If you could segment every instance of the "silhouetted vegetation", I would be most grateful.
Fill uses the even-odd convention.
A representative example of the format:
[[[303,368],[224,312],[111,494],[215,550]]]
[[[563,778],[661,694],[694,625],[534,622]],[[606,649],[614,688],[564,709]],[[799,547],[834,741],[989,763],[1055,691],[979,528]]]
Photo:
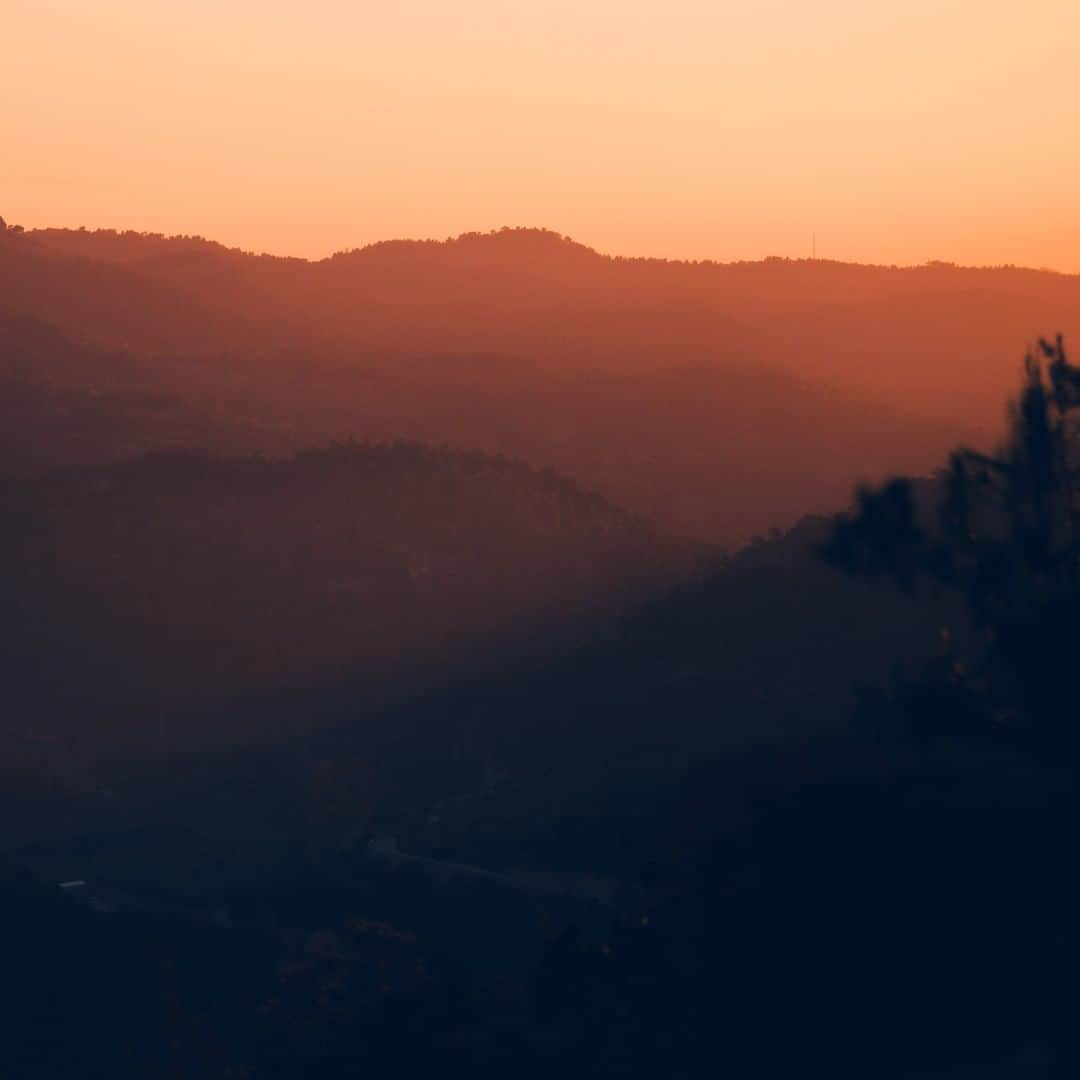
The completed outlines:
[[[977,636],[965,652],[949,646],[924,685],[907,687],[906,708],[924,736],[962,735],[1052,753],[1073,752],[1078,735],[1071,663],[1079,648],[1077,609],[1080,598],[1080,427],[1080,371],[1068,363],[1061,337],[1054,343],[1041,341],[1039,353],[1027,356],[1025,385],[1012,411],[1010,438],[995,456],[959,449],[937,484],[921,492],[905,480],[895,480],[879,491],[862,490],[855,515],[841,519],[825,552],[831,560],[856,572],[894,575],[909,587],[921,578],[962,595]]]

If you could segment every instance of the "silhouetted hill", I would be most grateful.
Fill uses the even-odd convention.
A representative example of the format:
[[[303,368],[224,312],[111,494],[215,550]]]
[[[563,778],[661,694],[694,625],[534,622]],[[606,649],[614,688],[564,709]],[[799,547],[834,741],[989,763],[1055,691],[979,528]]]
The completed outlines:
[[[858,734],[861,694],[917,671],[940,651],[943,626],[959,641],[967,633],[964,609],[929,590],[905,593],[888,582],[869,583],[842,577],[821,562],[817,551],[829,534],[829,519],[809,517],[787,532],[718,561],[708,570],[567,641],[559,652],[520,652],[458,671],[453,690],[405,710],[391,725],[397,746],[412,745],[398,783],[403,790],[421,788],[420,775],[432,785],[421,798],[436,799],[459,785],[481,787],[484,769],[494,763],[512,780],[513,801],[540,815],[582,813],[597,788],[664,777],[667,784],[697,763],[756,747],[795,748]],[[349,700],[329,708],[316,727],[336,730],[328,745],[358,752],[370,734]],[[649,817],[651,806],[620,805],[629,817]],[[532,834],[532,825],[520,820],[518,838]],[[604,859],[602,842],[589,857]],[[476,835],[459,840],[467,852]],[[323,715],[314,703],[309,715]]]
[[[239,409],[223,409],[208,398],[196,405],[187,397],[169,391],[160,371],[149,371],[146,364],[127,351],[75,343],[46,322],[0,309],[0,477],[27,476],[57,468],[102,464],[154,450],[198,448],[226,453],[287,452],[296,442]]]
[[[881,397],[905,413],[937,415],[977,426],[999,426],[1000,404],[1016,377],[1015,346],[1039,326],[1071,331],[1080,292],[1080,277],[1009,267],[977,269],[937,263],[908,268],[863,266],[818,260],[769,259],[758,263],[715,264],[607,257],[543,229],[506,229],[493,234],[470,234],[444,242],[390,241],[316,262],[248,255],[198,239],[50,230],[29,234],[6,249],[47,253],[136,271],[152,285],[167,285],[206,305],[212,317],[261,318],[267,347],[289,342],[345,347],[356,360],[388,356],[496,353],[515,363],[527,361],[573,370],[604,365],[623,371],[676,364],[760,363]],[[156,330],[156,349],[179,348],[162,324]],[[112,332],[108,305],[94,321],[102,337]],[[963,407],[946,402],[945,393],[966,390]]]
[[[699,1008],[705,977],[731,997],[751,1034],[775,1014],[751,977],[770,930],[801,958],[797,1001],[784,1000],[785,1023],[819,1017],[802,987],[864,900],[893,913],[913,891],[863,890],[858,871],[870,857],[888,883],[913,863],[893,862],[863,838],[895,811],[940,828],[924,784],[911,796],[873,754],[852,727],[853,679],[877,680],[925,657],[947,612],[927,597],[837,576],[814,557],[828,523],[817,519],[692,575],[695,553],[669,549],[614,509],[557,478],[484,457],[401,446],[333,449],[278,463],[174,454],[47,477],[12,491],[4,506],[11,528],[0,553],[15,571],[5,608],[5,837],[12,864],[39,881],[16,892],[6,874],[4,912],[26,929],[13,956],[35,1018],[55,977],[69,1015],[53,1020],[58,1056],[78,1037],[112,1062],[153,1057],[165,1035],[192,1026],[206,1037],[183,1044],[192,1061],[271,1062],[286,1076],[308,1057],[312,1030],[337,1060],[357,1061],[356,1025],[366,1032],[365,1056],[397,1054],[413,1069],[437,1056],[488,1066],[526,1052],[526,1076],[572,1053],[597,1061],[651,1052],[650,1023],[666,1041],[680,1027],[668,1010]],[[117,1029],[115,1013],[159,992],[162,978],[172,979],[165,1021],[148,1005],[145,1045],[100,1037]],[[389,832],[416,862],[389,870],[365,852],[368,838]],[[835,779],[875,785],[873,797],[827,799]],[[372,693],[369,663],[396,680],[395,694]],[[55,882],[88,879],[83,900],[58,896]],[[77,990],[104,981],[94,1007],[79,1012]],[[830,907],[797,911],[806,890],[834,898]],[[846,1008],[861,999],[855,986],[826,999]],[[682,1060],[683,1045],[642,1060]],[[234,693],[250,674],[264,693]],[[687,1055],[709,1046],[697,1033]],[[742,1028],[727,1040],[743,1052]]]
[[[1032,325],[1067,325],[1078,294],[1077,278],[1020,270],[971,270],[937,265],[904,270],[808,261],[724,265],[612,259],[543,230],[510,230],[437,242],[391,241],[315,263],[245,254],[196,238],[49,230],[7,238],[0,246],[0,287],[11,316],[36,319],[84,350],[81,364],[50,372],[49,345],[41,343],[38,365],[51,389],[67,392],[74,377],[108,395],[117,358],[124,357],[123,389],[175,401],[192,414],[155,439],[151,420],[118,420],[134,432],[122,445],[129,452],[180,443],[175,433],[188,425],[201,445],[232,450],[281,450],[339,439],[384,440],[402,437],[500,453],[555,467],[673,532],[729,543],[841,505],[853,481],[928,472],[957,439],[983,444],[1000,417],[1001,386],[1015,376],[1015,361],[996,342],[1020,340]],[[9,321],[0,328],[0,346],[18,351],[20,330]],[[107,438],[98,453],[83,438],[78,453],[102,461],[116,453]],[[51,456],[49,464],[77,463],[84,458]],[[195,413],[214,427],[199,434]]]
[[[820,384],[752,367],[672,367],[648,373],[547,373],[509,368],[500,358],[448,358],[358,370],[310,360],[280,358],[272,363],[142,358],[124,350],[74,345],[54,329],[36,320],[0,314],[0,367],[6,423],[0,438],[0,473],[23,474],[48,468],[106,462],[154,449],[194,447],[232,453],[256,451],[279,454],[334,437],[407,438],[459,446],[488,447],[531,462],[551,465],[676,533],[734,541],[792,515],[842,507],[855,477],[875,480],[892,460],[908,459],[928,469],[947,434],[938,425],[908,420],[845,391],[826,392]],[[755,484],[744,483],[748,462],[753,462]]]
[[[196,722],[176,718],[221,709],[248,696],[268,696],[347,679],[356,687],[407,685],[489,651],[540,642],[556,628],[620,609],[692,572],[698,551],[661,541],[649,528],[556,475],[475,453],[455,453],[409,444],[383,446],[342,446],[278,461],[187,453],[158,454],[99,469],[84,468],[9,484],[3,494],[2,554],[7,584],[3,620],[3,656],[7,733],[13,747],[56,737],[56,727],[89,752],[110,753],[118,741],[172,748],[207,737]]]
[[[34,316],[56,324],[65,335],[78,342],[141,351],[181,354],[196,351],[217,353],[238,347],[252,348],[285,332],[282,320],[269,314],[272,309],[258,289],[244,283],[234,297],[216,293],[215,279],[188,272],[187,284],[139,268],[88,256],[55,252],[36,234],[28,233],[0,240],[0,291],[6,309]],[[231,271],[220,269],[216,277],[227,276],[236,284],[242,283]]]

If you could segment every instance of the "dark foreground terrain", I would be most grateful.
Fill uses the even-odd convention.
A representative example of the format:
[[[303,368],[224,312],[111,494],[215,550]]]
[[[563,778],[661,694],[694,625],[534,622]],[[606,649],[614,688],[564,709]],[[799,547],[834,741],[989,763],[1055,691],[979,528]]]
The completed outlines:
[[[285,691],[226,708],[125,712],[125,724],[167,716],[173,734],[112,731],[110,752],[87,756],[72,721],[99,715],[67,694],[51,733],[45,705],[22,735],[19,781],[8,786],[3,864],[7,974],[18,990],[8,1051],[28,1076],[334,1076],[355,1071],[415,1077],[435,1068],[467,1074],[792,1075],[812,1063],[840,1076],[980,1075],[985,1064],[1073,1061],[1076,883],[1068,855],[1078,840],[1075,784],[1069,763],[947,741],[933,747],[897,738],[884,705],[852,694],[852,683],[882,684],[938,655],[941,622],[965,618],[946,598],[848,580],[815,558],[827,525],[814,522],[725,562],[642,607],[589,617],[588,630],[549,636],[543,650],[506,646],[495,664],[478,659],[383,692],[363,680]],[[152,664],[139,662],[133,681],[145,700]],[[114,694],[130,684],[110,674]]]

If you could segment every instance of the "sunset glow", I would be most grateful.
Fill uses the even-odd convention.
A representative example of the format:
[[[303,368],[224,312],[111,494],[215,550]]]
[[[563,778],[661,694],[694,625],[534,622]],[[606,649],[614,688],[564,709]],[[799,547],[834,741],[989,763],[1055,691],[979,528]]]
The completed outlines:
[[[843,0],[473,0],[379,4],[346,0],[188,0],[184,2],[10,0],[4,7],[5,56],[0,75],[4,111],[0,214],[25,226],[80,225],[206,235],[243,248],[315,257],[390,237],[437,237],[512,224],[543,225],[615,254],[727,259],[809,255],[814,232],[820,256],[888,264],[943,259],[970,264],[1014,263],[1080,272],[1080,85],[1075,64],[1080,8],[1074,0],[920,0],[888,4]]]

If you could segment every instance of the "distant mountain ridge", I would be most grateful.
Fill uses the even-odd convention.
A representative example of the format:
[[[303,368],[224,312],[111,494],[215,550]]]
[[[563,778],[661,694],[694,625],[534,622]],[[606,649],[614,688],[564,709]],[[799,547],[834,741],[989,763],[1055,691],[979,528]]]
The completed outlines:
[[[34,317],[92,351],[121,351],[131,358],[142,391],[170,396],[228,428],[271,430],[290,448],[344,438],[380,441],[399,437],[482,449],[556,467],[672,531],[730,543],[842,505],[855,481],[931,470],[957,440],[988,446],[1002,422],[1002,401],[1012,392],[1025,343],[1040,333],[1080,331],[1080,277],[1012,268],[972,269],[935,264],[912,268],[864,267],[813,259],[721,264],[609,257],[546,230],[511,229],[443,241],[389,241],[315,262],[246,254],[206,240],[73,230],[45,230],[6,236],[0,246],[0,304],[12,313]]]

